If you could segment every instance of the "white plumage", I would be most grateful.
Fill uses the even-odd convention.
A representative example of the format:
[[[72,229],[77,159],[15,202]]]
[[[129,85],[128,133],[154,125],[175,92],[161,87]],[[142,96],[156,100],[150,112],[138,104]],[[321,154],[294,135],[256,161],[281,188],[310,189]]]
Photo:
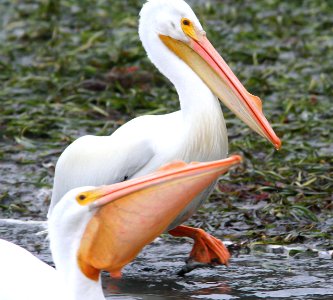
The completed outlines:
[[[225,122],[217,96],[252,128],[272,141],[276,137],[262,113],[260,105],[260,99],[248,93],[222,59],[209,43],[199,21],[189,6],[182,0],[150,0],[143,6],[140,15],[139,35],[148,56],[155,65],[174,85],[178,93],[181,110],[167,115],[143,116],[126,123],[110,136],[97,137],[93,136],[84,136],[75,141],[63,152],[56,166],[54,185],[51,203],[48,216],[51,215],[53,207],[68,190],[78,186],[110,184],[143,175],[155,170],[163,164],[173,160],[194,161],[209,161],[226,157],[228,152],[228,142]],[[180,224],[190,217],[212,190],[213,184],[186,208],[169,227],[170,229]]]
[[[121,127],[110,136],[83,136],[70,145],[64,152],[57,163],[50,212],[54,204],[69,190],[75,187],[86,185],[96,185],[109,184],[140,176],[155,170],[163,164],[173,160],[196,161],[209,161],[223,158],[227,156],[228,143],[225,123],[218,99],[196,74],[181,60],[168,50],[158,38],[156,30],[159,26],[162,33],[164,28],[168,32],[166,19],[171,18],[179,25],[179,16],[186,16],[194,20],[201,26],[191,9],[182,1],[153,1],[148,2],[144,7],[141,13],[140,26],[140,37],[149,57],[158,68],[175,86],[179,95],[181,110],[167,115],[143,116],[132,120]],[[195,211],[198,205],[209,192],[199,198],[186,211],[190,209],[191,213],[186,213],[187,217]],[[174,223],[172,227],[183,222],[182,218]],[[149,16],[153,16],[152,20]]]
[[[0,295],[0,300],[19,300],[23,299],[44,300],[74,299],[87,300],[95,299],[100,300],[105,299],[103,293],[100,282],[93,281],[83,275],[78,266],[76,252],[79,247],[84,230],[93,213],[86,207],[80,207],[75,200],[75,195],[92,187],[82,187],[69,191],[55,207],[54,212],[48,222],[50,241],[50,246],[52,254],[57,270],[41,261],[26,250],[14,244],[0,239],[0,280],[1,284]]]

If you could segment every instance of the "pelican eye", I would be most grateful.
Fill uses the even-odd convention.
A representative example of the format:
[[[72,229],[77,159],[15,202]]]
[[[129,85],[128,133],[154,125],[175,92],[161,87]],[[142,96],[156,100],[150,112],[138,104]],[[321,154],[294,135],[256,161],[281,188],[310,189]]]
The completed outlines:
[[[192,21],[187,18],[182,18],[181,21],[181,27],[183,31],[185,34],[186,35],[192,39],[197,40],[198,40],[197,31],[195,27],[195,25]]]
[[[81,195],[80,194],[78,198],[80,201],[84,201],[86,198],[86,196],[82,194]]]
[[[182,24],[185,26],[190,26],[191,25],[191,21],[189,19],[185,18],[182,19]]]
[[[85,192],[82,192],[75,197],[76,200],[79,204],[80,205],[84,206],[90,204],[95,201],[99,199],[104,196],[103,192],[101,192],[101,188],[97,188],[97,189],[90,190]]]

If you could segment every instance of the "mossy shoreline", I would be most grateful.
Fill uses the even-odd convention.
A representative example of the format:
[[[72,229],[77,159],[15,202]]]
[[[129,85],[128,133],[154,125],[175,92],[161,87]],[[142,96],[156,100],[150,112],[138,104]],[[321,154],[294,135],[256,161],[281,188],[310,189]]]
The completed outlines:
[[[267,243],[315,242],[327,249],[333,249],[333,163],[333,109],[332,105],[333,91],[333,7],[328,1],[310,0],[301,2],[272,0],[258,1],[192,1],[191,4],[202,22],[210,39],[247,88],[262,99],[265,114],[284,143],[279,152],[251,131],[223,106],[229,134],[230,153],[239,153],[245,157],[245,164],[223,178],[208,202],[189,222],[193,225],[200,226],[213,233],[235,241],[255,241]],[[61,152],[70,142],[85,134],[107,135],[131,118],[143,114],[159,114],[177,110],[179,106],[176,93],[170,84],[149,62],[140,43],[137,32],[137,16],[143,1],[44,1],[32,0],[28,1],[0,2],[0,160],[0,218],[45,219],[53,177],[54,165]]]

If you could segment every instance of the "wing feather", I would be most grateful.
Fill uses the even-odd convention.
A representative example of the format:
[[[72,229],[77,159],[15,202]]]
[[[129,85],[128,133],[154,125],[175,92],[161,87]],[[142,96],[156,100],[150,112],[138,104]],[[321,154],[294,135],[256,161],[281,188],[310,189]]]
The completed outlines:
[[[56,166],[54,183],[52,197],[48,215],[49,216],[54,206],[61,198],[65,193],[74,188],[82,186],[99,186],[123,181],[131,178],[144,167],[155,155],[150,140],[141,136],[123,135],[99,136],[93,136],[89,135],[81,137],[68,146],[62,154],[59,159]]]

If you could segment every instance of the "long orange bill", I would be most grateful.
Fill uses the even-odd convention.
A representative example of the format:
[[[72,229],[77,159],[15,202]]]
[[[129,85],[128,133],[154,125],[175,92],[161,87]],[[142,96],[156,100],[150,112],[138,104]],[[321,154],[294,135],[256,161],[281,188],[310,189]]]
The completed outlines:
[[[281,146],[281,142],[265,117],[262,110],[262,104],[260,98],[249,93],[234,74],[230,68],[208,40],[205,33],[196,29],[194,24],[187,20],[186,25],[182,25],[183,30],[189,39],[188,43],[174,39],[168,36],[160,35],[160,38],[166,46],[188,65],[207,85],[218,98],[232,111],[252,129],[262,136],[269,140],[278,150]]]
[[[210,185],[222,174],[226,172],[232,166],[240,163],[241,157],[236,155],[224,160],[211,162],[186,164],[182,162],[172,163],[147,176],[81,193],[76,198],[81,205],[88,205],[92,208],[99,208],[88,224],[81,241],[81,245],[78,254],[78,261],[81,269],[87,277],[97,280],[100,270],[107,270],[113,275],[118,274],[125,265],[135,258],[142,248],[166,230],[169,225],[186,206],[201,192]]]
[[[89,204],[91,209],[96,208],[118,199],[128,194],[142,190],[148,187],[157,186],[163,184],[174,183],[182,179],[188,179],[199,176],[203,179],[212,173],[215,174],[222,174],[228,171],[230,167],[240,163],[242,158],[236,154],[230,157],[222,160],[201,163],[195,162],[188,164],[181,161],[172,162],[160,168],[155,172],[151,174],[137,178],[107,186],[105,186],[86,192],[81,193],[76,197],[77,201],[80,205],[85,205]]]

